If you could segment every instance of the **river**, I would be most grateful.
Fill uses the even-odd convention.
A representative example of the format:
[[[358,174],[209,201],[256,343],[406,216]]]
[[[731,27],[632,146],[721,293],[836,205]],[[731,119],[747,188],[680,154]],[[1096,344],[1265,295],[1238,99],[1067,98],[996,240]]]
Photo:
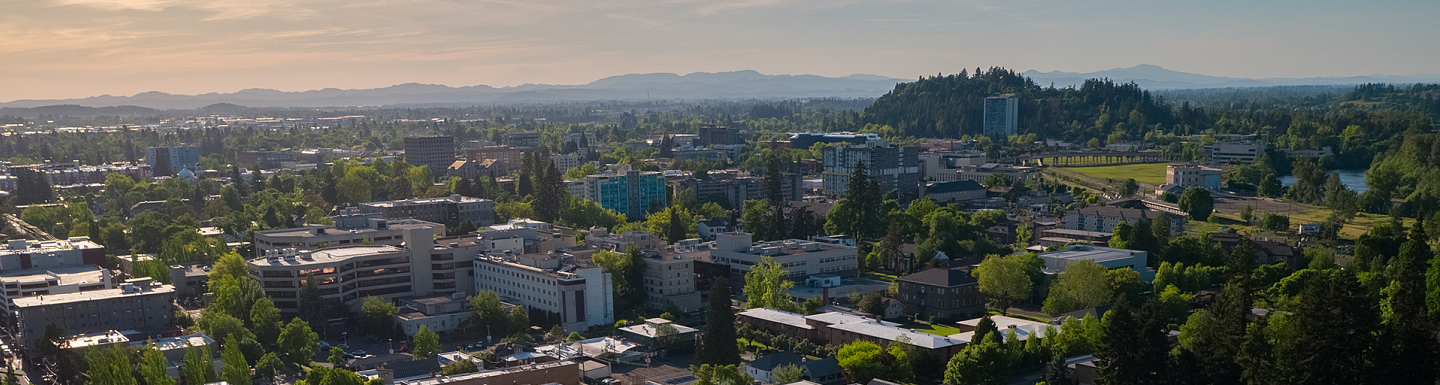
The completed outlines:
[[[1327,171],[1327,175],[1332,172],[1338,173],[1341,182],[1348,188],[1358,193],[1363,193],[1369,189],[1366,183],[1366,169],[1350,170],[1331,170]],[[1280,178],[1282,185],[1288,186],[1296,181],[1295,177],[1288,175]]]

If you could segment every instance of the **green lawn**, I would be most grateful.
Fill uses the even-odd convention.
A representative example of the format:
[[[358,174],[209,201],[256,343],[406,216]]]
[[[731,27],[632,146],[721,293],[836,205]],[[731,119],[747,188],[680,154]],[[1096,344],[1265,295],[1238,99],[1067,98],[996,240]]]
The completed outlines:
[[[1167,163],[1146,163],[1144,164],[1131,164],[1100,166],[1074,167],[1067,167],[1063,169],[1079,172],[1092,177],[1123,180],[1132,178],[1141,183],[1161,184],[1165,183]]]
[[[960,333],[959,329],[955,327],[944,325],[935,325],[916,322],[912,322],[901,325],[900,327],[907,329],[914,329],[915,331],[942,336],[947,336]]]

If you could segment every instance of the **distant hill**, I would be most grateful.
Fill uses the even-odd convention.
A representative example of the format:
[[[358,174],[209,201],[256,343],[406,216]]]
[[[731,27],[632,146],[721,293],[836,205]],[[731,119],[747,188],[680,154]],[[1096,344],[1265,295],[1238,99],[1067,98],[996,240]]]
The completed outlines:
[[[149,116],[159,115],[160,111],[152,108],[125,105],[109,107],[93,107],[70,104],[66,105],[53,105],[34,107],[0,107],[0,116],[16,116],[28,118],[34,118],[42,116]]]
[[[1106,78],[1121,83],[1133,82],[1145,89],[1182,89],[1281,86],[1310,85],[1352,85],[1370,83],[1410,84],[1417,83],[1440,83],[1440,74],[1399,76],[1393,75],[1379,75],[1335,77],[1283,78],[1266,78],[1260,79],[1213,76],[1175,71],[1152,65],[1138,65],[1130,68],[1122,68],[1086,73],[1063,72],[1059,71],[1043,72],[1032,70],[1026,71],[1022,75],[1031,78],[1037,85],[1063,87],[1078,86],[1088,79]]]
[[[181,95],[152,91],[129,96],[104,95],[78,99],[50,100],[17,100],[0,104],[0,108],[27,108],[61,105],[84,107],[133,106],[157,109],[204,109],[215,112],[227,112],[247,108],[282,107],[334,107],[408,105],[414,106],[495,103],[645,99],[803,98],[810,97],[875,97],[892,90],[896,84],[908,80],[869,75],[853,75],[842,77],[827,77],[812,75],[767,75],[751,70],[733,72],[677,74],[669,73],[633,74],[608,77],[583,85],[557,85],[531,84],[499,88],[484,85],[455,87],[441,85],[410,83],[375,89],[325,89],[295,92],[288,92],[269,89],[248,89],[230,93],[211,93],[195,95]],[[95,111],[74,110],[81,115],[117,115]],[[26,111],[25,115],[34,115],[36,111]]]

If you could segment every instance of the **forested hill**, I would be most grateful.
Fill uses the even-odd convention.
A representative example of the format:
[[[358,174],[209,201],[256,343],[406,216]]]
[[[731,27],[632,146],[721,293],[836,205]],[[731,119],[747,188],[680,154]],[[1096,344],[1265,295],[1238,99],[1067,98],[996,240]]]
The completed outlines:
[[[1110,137],[1139,139],[1159,124],[1165,132],[1177,128],[1182,132],[1189,132],[1183,127],[1197,125],[1199,116],[1191,116],[1189,108],[1175,110],[1133,83],[1119,84],[1109,80],[1088,80],[1078,88],[1042,88],[1016,71],[994,67],[984,71],[978,69],[974,76],[965,71],[955,74],[922,78],[912,82],[898,84],[895,89],[877,99],[863,114],[863,123],[892,126],[903,136],[957,138],[963,135],[978,135],[983,119],[983,101],[986,97],[1011,93],[1019,99],[1019,129],[1021,133],[1034,133],[1043,138],[1079,140]]]
[[[1363,84],[1341,97],[1343,103],[1364,106],[1371,106],[1378,105],[1382,107],[1403,109],[1414,108],[1429,113],[1433,117],[1440,117],[1440,85],[1434,84],[1418,84],[1407,86],[1400,86],[1385,84]]]

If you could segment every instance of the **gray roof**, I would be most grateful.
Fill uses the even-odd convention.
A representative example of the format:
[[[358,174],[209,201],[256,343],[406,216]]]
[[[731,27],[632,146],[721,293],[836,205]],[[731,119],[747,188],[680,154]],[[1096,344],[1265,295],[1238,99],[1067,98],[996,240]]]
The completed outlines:
[[[959,268],[933,268],[901,277],[900,276],[899,280],[927,285],[945,287],[957,286],[975,283],[976,279],[969,272]]]
[[[838,359],[832,355],[819,360],[808,360],[804,362],[805,369],[808,375],[812,378],[817,378],[841,373],[842,369],[838,363]]]
[[[940,182],[931,183],[926,186],[926,193],[948,193],[966,191],[974,191],[987,190],[981,184],[972,180],[960,180],[962,181]]]
[[[800,364],[804,357],[796,353],[788,351],[778,351],[758,358],[748,364],[748,366],[765,371],[772,371],[778,366],[790,364]]]

